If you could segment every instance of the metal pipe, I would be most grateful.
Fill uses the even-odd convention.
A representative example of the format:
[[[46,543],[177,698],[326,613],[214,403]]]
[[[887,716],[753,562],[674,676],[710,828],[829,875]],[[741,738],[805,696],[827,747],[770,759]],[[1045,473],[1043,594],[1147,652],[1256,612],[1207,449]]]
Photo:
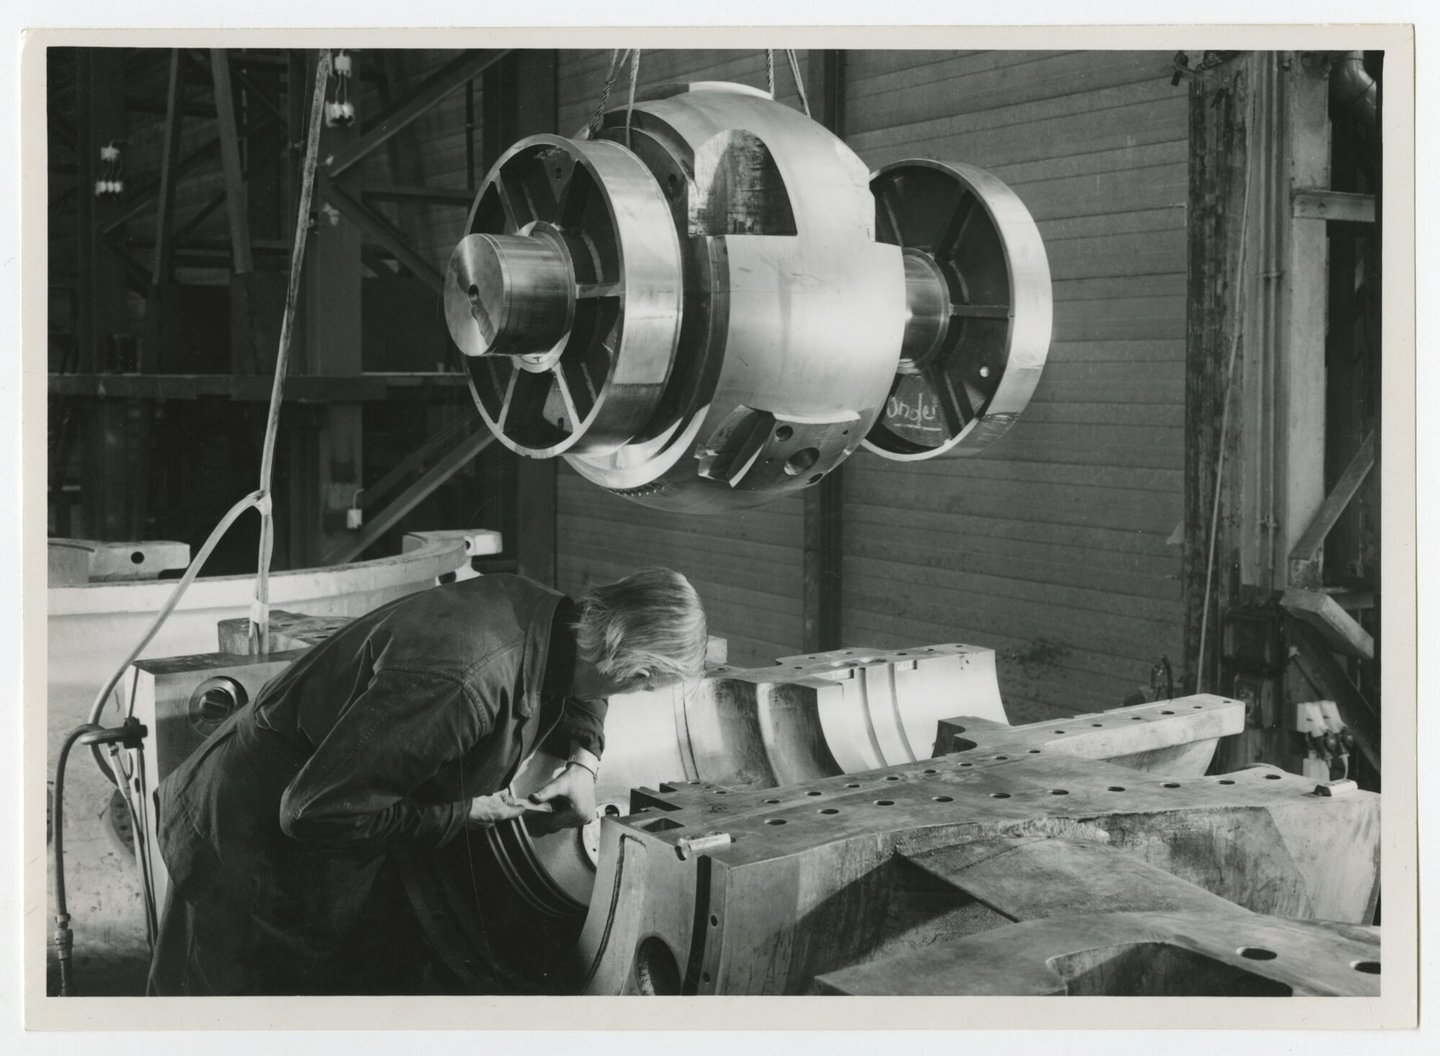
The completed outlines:
[[[1332,52],[1333,65],[1330,76],[1330,94],[1332,101],[1353,114],[1368,129],[1374,129],[1377,122],[1377,107],[1378,89],[1376,81],[1364,68],[1364,53],[1360,51]]]

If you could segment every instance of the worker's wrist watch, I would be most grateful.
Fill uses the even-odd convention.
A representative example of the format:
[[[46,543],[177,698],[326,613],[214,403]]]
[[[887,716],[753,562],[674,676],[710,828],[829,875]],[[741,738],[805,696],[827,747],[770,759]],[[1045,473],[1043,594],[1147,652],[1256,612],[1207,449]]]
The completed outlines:
[[[589,771],[593,777],[598,778],[598,773],[600,761],[596,755],[586,749],[576,747],[569,755],[567,762],[581,767]]]

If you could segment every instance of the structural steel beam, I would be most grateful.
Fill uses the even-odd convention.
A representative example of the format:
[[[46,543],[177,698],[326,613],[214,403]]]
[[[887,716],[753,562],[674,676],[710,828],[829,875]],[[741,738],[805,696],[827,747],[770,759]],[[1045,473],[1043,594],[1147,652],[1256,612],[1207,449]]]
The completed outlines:
[[[232,248],[234,273],[243,275],[253,271],[246,190],[240,155],[240,149],[229,65],[225,48],[210,49],[211,70],[214,91],[227,210]]]
[[[386,219],[368,208],[359,200],[343,189],[332,179],[320,179],[321,194],[366,235],[386,248],[409,270],[433,288],[437,293],[443,291],[443,275],[407,243],[403,235]]]
[[[1376,461],[1376,434],[1372,430],[1364,439],[1350,462],[1289,554],[1290,578],[1292,584],[1315,587],[1322,583],[1322,566],[1321,559],[1326,538],[1368,476]]]
[[[494,441],[494,435],[481,426],[470,436],[456,445],[440,461],[380,512],[370,519],[363,528],[352,536],[346,537],[324,554],[321,563],[325,565],[343,564],[352,560],[374,543],[412,509],[432,493]]]
[[[404,100],[377,119],[373,127],[352,143],[324,160],[329,175],[336,178],[358,163],[402,129],[422,116],[445,98],[479,75],[489,66],[507,54],[509,49],[486,49],[465,52],[422,83]]]

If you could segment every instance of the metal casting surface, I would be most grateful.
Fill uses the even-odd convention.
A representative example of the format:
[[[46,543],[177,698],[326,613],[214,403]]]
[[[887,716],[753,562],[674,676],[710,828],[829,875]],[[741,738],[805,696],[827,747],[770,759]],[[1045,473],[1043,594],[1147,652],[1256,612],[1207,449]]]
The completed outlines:
[[[944,849],[963,853],[974,841],[1064,841],[1096,850],[1148,877],[1145,898],[1209,907],[1209,919],[1219,919],[1218,900],[1255,914],[1363,923],[1372,910],[1378,885],[1379,799],[1371,794],[1319,798],[1312,781],[1266,768],[1210,777],[1164,778],[1098,760],[1025,751],[970,758],[971,752],[779,789],[755,790],[704,783],[636,792],[632,815],[603,824],[600,878],[576,952],[586,993],[782,994],[811,992],[820,976],[1010,925],[1017,917],[1052,915],[1056,903],[1087,902],[1086,883],[1107,877],[1091,869],[1058,884],[1040,868],[1035,888],[1044,897],[997,910],[1006,892],[1026,885],[1031,868],[985,869],[994,856],[987,845],[951,869],[920,866]],[[1203,709],[1240,713],[1240,703],[1199,696]],[[933,992],[968,992],[953,973],[936,980]],[[686,852],[714,833],[703,854]],[[656,979],[673,979],[672,990],[655,990]]]
[[[873,180],[859,157],[821,125],[753,88],[705,82],[657,88],[606,114],[594,140],[537,135],[510,148],[486,180],[445,279],[447,321],[467,360],[481,414],[512,449],[537,458],[563,454],[582,477],[649,506],[689,512],[718,512],[758,504],[816,483],[862,445],[902,460],[968,452],[1002,432],[1033,391],[1049,337],[1049,275],[1034,223],[1014,193],[980,169],[918,161],[886,166]],[[907,400],[935,437],[905,425]]]

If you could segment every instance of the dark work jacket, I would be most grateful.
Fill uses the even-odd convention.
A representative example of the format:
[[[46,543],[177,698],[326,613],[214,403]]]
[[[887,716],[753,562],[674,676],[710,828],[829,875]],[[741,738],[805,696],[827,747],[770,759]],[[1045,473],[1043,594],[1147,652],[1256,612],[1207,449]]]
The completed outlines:
[[[173,886],[195,911],[225,922],[228,965],[204,986],[179,985],[189,992],[276,992],[264,979],[269,970],[320,971],[327,958],[343,957],[386,858],[439,848],[465,830],[471,797],[501,790],[544,736],[546,750],[564,757],[573,746],[602,752],[603,703],[562,699],[573,661],[573,633],[561,625],[575,608],[564,596],[518,576],[491,575],[433,588],[392,602],[352,622],[299,658],[160,784],[160,846]],[[162,991],[185,972],[162,964],[156,952]],[[546,685],[547,666],[566,670]]]

